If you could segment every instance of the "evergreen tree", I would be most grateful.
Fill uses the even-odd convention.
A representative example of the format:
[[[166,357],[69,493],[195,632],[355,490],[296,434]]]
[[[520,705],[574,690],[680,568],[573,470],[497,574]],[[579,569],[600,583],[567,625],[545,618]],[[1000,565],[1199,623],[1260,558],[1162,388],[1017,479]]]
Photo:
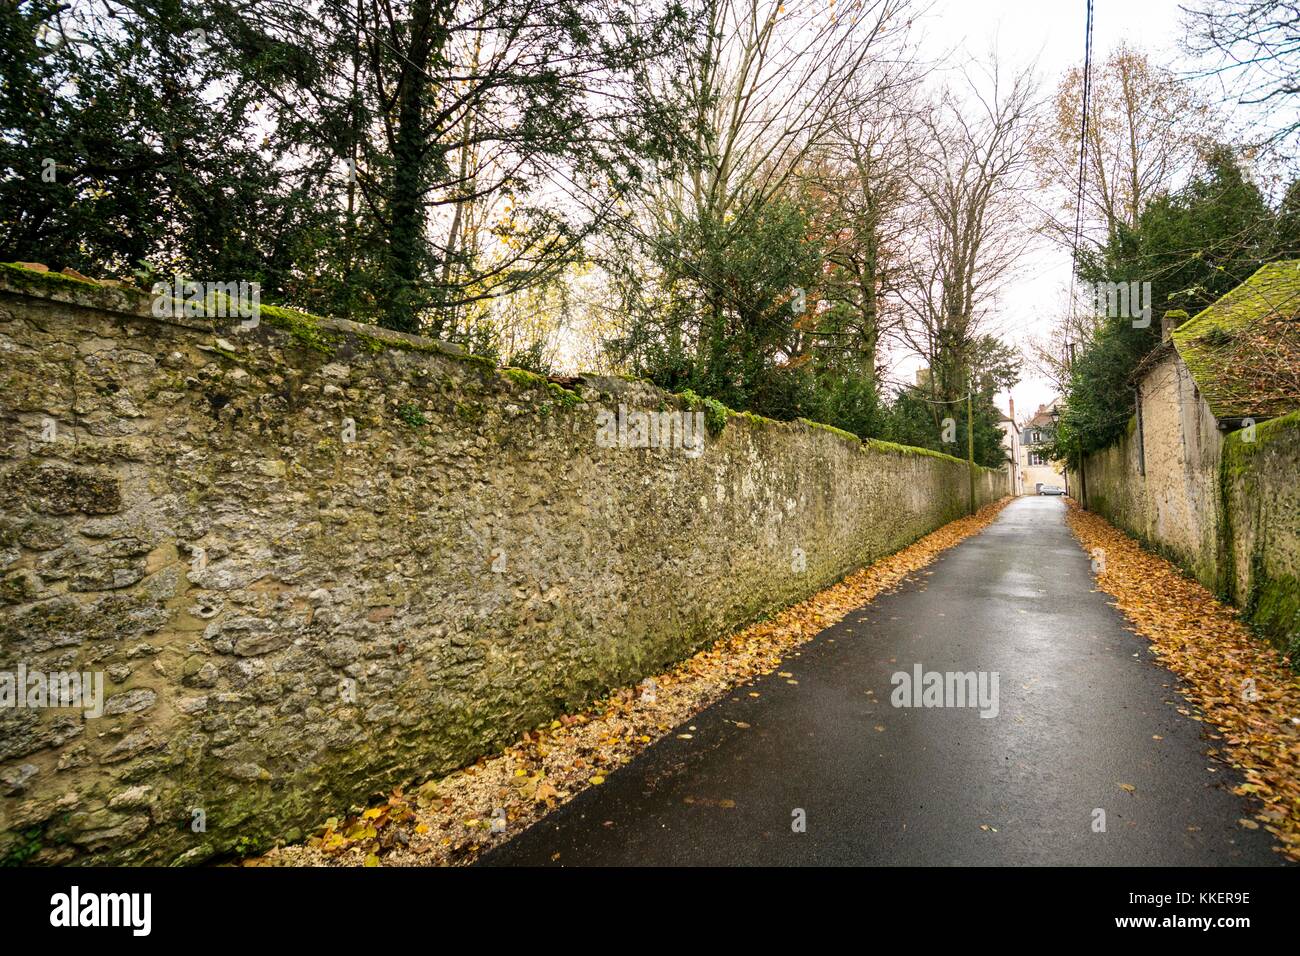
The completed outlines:
[[[1096,254],[1082,256],[1077,273],[1084,282],[1150,282],[1152,318],[1145,326],[1128,315],[1099,316],[1091,341],[1085,343],[1073,366],[1055,454],[1075,465],[1080,454],[1105,448],[1121,436],[1136,405],[1130,377],[1142,358],[1159,344],[1164,316],[1173,309],[1193,316],[1250,276],[1268,257],[1275,233],[1274,217],[1258,188],[1249,180],[1230,150],[1220,146],[1207,154],[1203,169],[1182,189],[1156,197],[1142,212],[1133,230],[1121,224]]]

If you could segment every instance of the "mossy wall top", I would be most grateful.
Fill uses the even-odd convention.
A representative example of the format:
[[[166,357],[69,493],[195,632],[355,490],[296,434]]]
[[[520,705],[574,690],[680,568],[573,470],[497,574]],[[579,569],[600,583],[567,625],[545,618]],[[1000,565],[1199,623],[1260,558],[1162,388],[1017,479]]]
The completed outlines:
[[[0,857],[10,861],[186,862],[300,836],[331,813],[385,788],[457,767],[590,696],[658,670],[741,624],[795,600],[965,512],[968,472],[960,461],[855,442],[828,429],[729,416],[718,434],[706,428],[702,453],[597,441],[599,422],[619,413],[690,411],[691,402],[626,379],[584,377],[571,389],[496,368],[441,343],[265,308],[258,328],[240,329],[238,320],[155,320],[138,296],[71,280],[42,280],[4,270],[0,293],[0,672],[102,674],[103,715],[53,708],[0,709]],[[980,470],[980,502],[1003,495],[1004,474]]]

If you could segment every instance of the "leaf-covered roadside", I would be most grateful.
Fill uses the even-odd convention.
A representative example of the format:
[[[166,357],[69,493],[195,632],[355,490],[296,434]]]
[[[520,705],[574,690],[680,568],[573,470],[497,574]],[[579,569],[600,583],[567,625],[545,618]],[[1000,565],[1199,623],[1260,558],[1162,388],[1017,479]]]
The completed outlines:
[[[331,820],[307,843],[279,848],[244,864],[266,866],[337,865],[457,865],[472,862],[483,850],[521,831],[587,787],[603,784],[606,776],[710,704],[777,669],[786,655],[798,656],[797,647],[932,562],[942,552],[989,525],[1010,499],[1004,499],[947,525],[777,615],[731,635],[637,688],[624,687],[579,713],[565,716],[530,731],[503,752],[409,791],[396,790],[385,803]]]
[[[1160,661],[1188,684],[1183,693],[1201,713],[1180,709],[1180,713],[1205,724],[1207,736],[1216,743],[1208,752],[1242,772],[1246,779],[1234,792],[1254,799],[1255,815],[1239,824],[1252,829],[1261,826],[1279,839],[1277,850],[1292,860],[1300,861],[1300,680],[1290,670],[1284,657],[1249,631],[1234,611],[1166,560],[1151,553],[1096,514],[1083,511],[1071,501],[1067,522],[1086,551],[1104,550],[1104,562],[1097,574],[1098,588],[1113,596],[1138,633],[1151,641]]]

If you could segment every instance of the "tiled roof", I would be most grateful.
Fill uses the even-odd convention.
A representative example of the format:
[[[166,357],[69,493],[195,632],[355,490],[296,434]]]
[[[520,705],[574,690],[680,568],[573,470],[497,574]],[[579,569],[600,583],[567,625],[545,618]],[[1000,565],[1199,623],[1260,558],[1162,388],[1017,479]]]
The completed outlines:
[[[1219,419],[1272,418],[1300,408],[1300,260],[1266,264],[1247,280],[1175,330],[1170,338],[1214,415]]]

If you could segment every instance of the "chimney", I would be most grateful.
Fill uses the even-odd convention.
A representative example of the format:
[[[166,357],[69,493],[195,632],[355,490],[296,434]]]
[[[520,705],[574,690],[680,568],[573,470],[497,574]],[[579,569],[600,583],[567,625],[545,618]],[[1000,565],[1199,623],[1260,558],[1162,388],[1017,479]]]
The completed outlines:
[[[1188,319],[1188,313],[1183,310],[1177,309],[1168,311],[1163,315],[1161,329],[1162,333],[1161,340],[1165,342],[1170,340],[1172,332]]]
[[[1016,421],[1014,403],[1014,398],[1009,396],[1008,400],[1009,402],[1009,417],[1014,425]]]

